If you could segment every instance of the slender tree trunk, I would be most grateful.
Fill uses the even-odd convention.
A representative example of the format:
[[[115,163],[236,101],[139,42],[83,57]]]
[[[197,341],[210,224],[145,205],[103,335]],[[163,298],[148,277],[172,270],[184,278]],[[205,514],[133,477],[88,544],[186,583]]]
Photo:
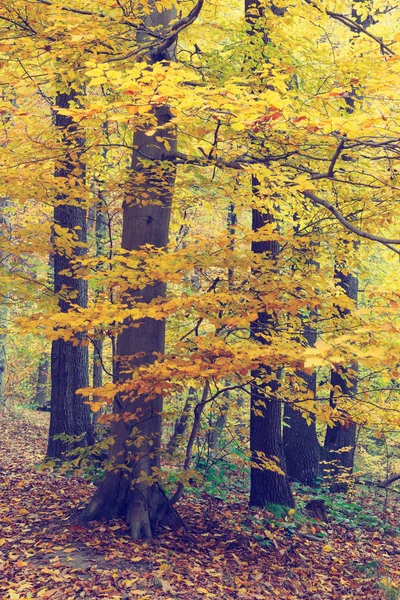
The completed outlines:
[[[114,403],[114,416],[132,413],[132,420],[112,420],[111,435],[115,437],[115,443],[111,449],[111,458],[115,464],[115,470],[109,473],[82,514],[82,519],[86,521],[105,516],[124,515],[130,526],[131,535],[134,540],[151,537],[159,524],[174,527],[181,524],[153,474],[160,468],[160,445],[163,403],[161,396],[140,396],[127,392],[117,396]],[[169,124],[171,114],[168,106],[154,110],[159,128],[156,134],[148,135],[141,129],[136,130],[134,136],[132,163],[132,177],[123,209],[123,223],[122,246],[126,251],[135,251],[147,243],[163,249],[168,243],[169,225],[175,178],[175,169],[170,165],[160,164],[159,160],[165,152],[163,140],[167,140],[172,153],[176,151],[176,132]],[[135,323],[128,321],[117,342],[118,378],[121,383],[129,381],[130,372],[142,365],[151,364],[155,359],[155,354],[164,354],[165,336],[165,321],[144,318],[139,327],[132,327]],[[148,303],[165,295],[166,284],[156,282],[139,291],[133,289],[130,293],[131,300]],[[154,12],[146,25],[150,27],[159,27],[158,32],[175,18],[175,9]],[[153,59],[153,62],[174,59],[174,48]],[[144,165],[141,160],[143,156],[154,162]],[[143,476],[149,477],[150,481],[143,481]],[[137,444],[131,444],[136,438]]]
[[[286,472],[286,467],[282,441],[282,410],[281,403],[278,397],[279,373],[273,373],[271,367],[265,366],[251,373],[255,383],[251,387],[250,440],[250,447],[252,460],[251,475],[250,505],[263,507],[268,503],[275,503],[294,507],[294,502]],[[252,337],[262,344],[268,343],[265,337],[275,326],[275,317],[264,312],[259,314],[257,320],[252,323],[251,329]],[[263,242],[252,242],[252,251],[256,253],[270,253],[272,257],[276,257],[280,249],[276,242]],[[273,217],[269,214],[265,214],[253,209],[252,214],[252,227],[255,232],[267,223],[273,222]],[[282,472],[265,468],[265,458],[274,461]],[[253,177],[253,190],[257,195],[258,189],[258,183]]]
[[[276,503],[289,506],[294,506],[294,502],[286,472],[286,467],[282,441],[282,406],[277,394],[279,383],[279,373],[272,373],[272,369],[266,365],[251,373],[255,383],[251,387],[250,428],[250,447],[252,460],[251,475],[250,505],[263,507],[267,503]],[[263,16],[263,4],[258,0],[245,0],[245,14],[250,36],[260,35],[266,45],[269,41],[268,32],[264,29],[259,27],[258,18]],[[275,327],[275,317],[266,313],[260,313],[256,321],[252,323],[251,330],[252,337],[262,344],[268,343],[264,336]],[[275,242],[252,242],[252,251],[257,254],[269,252],[273,259],[279,253],[279,245]],[[252,228],[254,232],[258,231],[264,224],[273,222],[273,215],[252,209]],[[265,468],[265,459],[274,461],[282,473]],[[253,176],[252,181],[253,194],[258,195],[259,182]],[[282,10],[277,8],[272,4],[271,9],[278,16],[283,14]],[[266,62],[261,50],[260,62]],[[259,46],[255,43],[254,50],[259,52]],[[255,14],[254,7],[259,14]]]
[[[67,451],[75,447],[93,443],[93,437],[89,406],[84,403],[85,398],[75,392],[79,389],[88,386],[88,348],[82,345],[82,335],[77,335],[78,345],[60,339],[53,341],[51,356],[51,416],[47,456],[54,458],[62,458]],[[61,272],[71,270],[72,262],[84,253],[84,248],[76,248],[70,256],[58,242],[58,227],[75,234],[78,242],[86,243],[86,211],[84,207],[68,205],[66,196],[60,196],[54,210],[54,222],[56,226],[54,234],[54,290],[58,297],[59,310],[64,313],[68,312],[72,303],[82,307],[87,307],[87,282],[82,279],[67,276]],[[64,142],[67,150],[65,158],[55,173],[56,177],[68,178],[69,181],[82,179],[83,166],[79,161],[79,148],[83,145],[76,126],[70,117],[62,115],[57,111],[55,115],[55,124],[62,132]],[[68,93],[58,93],[56,100],[56,108],[68,108],[71,101],[75,100],[77,96],[75,91]],[[76,442],[54,438],[61,434],[74,437]]]
[[[302,416],[301,411],[294,408],[289,403],[285,403],[284,408],[284,417],[285,425],[283,429],[283,443],[285,454],[288,476],[293,480],[301,483],[305,485],[313,485],[319,473],[320,447],[316,431],[316,425],[314,415],[306,415],[311,419],[311,423],[307,423],[307,420]],[[316,371],[310,374],[300,371],[296,374],[303,379],[306,385],[306,391],[310,392],[315,399],[316,393]],[[313,346],[316,342],[317,334],[315,330],[309,326],[305,326],[303,334],[309,346]]]
[[[109,232],[108,223],[106,213],[106,204],[101,190],[98,191],[99,199],[95,206],[95,210],[92,215],[95,223],[95,233],[96,257],[104,256],[106,252],[106,242]],[[104,341],[102,336],[94,340],[93,357],[93,362],[92,383],[94,388],[100,388],[103,384],[103,351]],[[97,411],[94,415],[93,420],[93,424],[96,425],[98,418],[102,411]],[[93,400],[96,401],[97,399],[94,395]],[[98,293],[96,290],[96,296]]]
[[[338,423],[332,428],[327,427],[323,453],[324,462],[329,462],[329,466],[322,464],[322,471],[328,472],[332,480],[331,490],[335,492],[343,492],[347,491],[346,475],[350,475],[353,471],[356,440],[356,424],[346,417],[346,413],[343,413],[344,423]],[[340,397],[337,402],[337,395],[349,398],[357,393],[357,378],[346,376],[346,369],[341,370],[331,371],[331,381],[330,404],[332,408],[340,408]],[[358,297],[358,281],[357,277],[348,272],[345,264],[343,272],[339,267],[335,267],[335,276],[338,280],[338,285],[343,289],[347,296],[357,303]],[[367,28],[374,24],[373,15],[368,15],[363,19],[357,12],[357,4],[364,0],[353,0],[352,17],[361,25]],[[349,114],[354,112],[354,94],[346,100]],[[350,311],[343,311],[341,316],[345,317]],[[349,448],[343,453],[342,448]],[[356,370],[353,364],[352,370]],[[356,37],[359,32],[355,31]]]
[[[35,403],[40,410],[46,407],[48,403],[48,397],[50,362],[50,356],[46,353],[41,356],[39,360],[38,370],[37,385],[36,393],[35,398]]]
[[[356,424],[352,422],[345,410],[340,410],[341,399],[353,398],[357,391],[357,378],[349,375],[344,367],[331,371],[331,381],[330,404],[332,408],[340,411],[342,422],[338,422],[331,428],[327,428],[324,446],[324,460],[329,463],[328,473],[332,479],[332,491],[343,492],[347,490],[346,476],[352,474],[356,441]],[[338,281],[338,285],[343,289],[347,296],[357,302],[358,296],[358,279],[346,270],[336,267],[335,272],[335,277]],[[342,311],[342,319],[350,311]],[[351,368],[353,372],[356,367],[352,364]]]

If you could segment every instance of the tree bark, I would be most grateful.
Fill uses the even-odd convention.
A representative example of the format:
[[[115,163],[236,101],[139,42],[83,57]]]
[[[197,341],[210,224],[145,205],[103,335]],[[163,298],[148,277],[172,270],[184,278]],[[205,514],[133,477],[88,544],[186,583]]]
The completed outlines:
[[[101,190],[98,193],[99,199],[94,208],[92,216],[95,226],[95,235],[96,257],[104,256],[106,252],[106,240],[109,234],[109,229],[105,211],[106,207],[106,203]],[[94,388],[100,388],[103,384],[103,348],[104,342],[103,337],[99,337],[93,341],[93,361],[92,382]],[[96,411],[93,417],[93,423],[95,427],[102,411]],[[93,402],[97,400],[97,396],[93,396]],[[98,290],[94,293],[98,296]]]
[[[283,443],[287,468],[287,473],[290,479],[301,483],[305,485],[314,485],[319,472],[320,450],[319,442],[317,437],[316,426],[314,415],[310,415],[311,423],[308,424],[306,420],[302,415],[300,410],[293,408],[291,404],[285,402],[284,409],[284,419],[285,425],[283,429]],[[298,370],[297,375],[303,379],[306,385],[306,390],[310,392],[315,399],[316,393],[316,371],[310,374]],[[317,334],[315,330],[309,326],[306,326],[303,333],[304,337],[307,341],[309,346],[313,346],[316,342]]]
[[[275,373],[275,377],[271,379],[273,374],[271,368],[266,365],[251,373],[255,384],[251,386],[250,426],[250,448],[252,461],[251,474],[250,505],[264,507],[266,503],[276,503],[289,506],[294,506],[294,501],[287,476],[285,472],[286,468],[282,442],[282,410],[281,403],[277,396],[279,373]],[[259,16],[263,16],[263,6],[259,0],[245,0],[245,17],[249,28],[248,32],[250,36],[260,35],[265,45],[269,42],[268,33],[262,24],[261,30],[258,23]],[[275,316],[262,312],[251,326],[251,336],[262,344],[266,344],[267,340],[259,334],[267,334],[275,325]],[[280,251],[277,242],[252,242],[252,249],[254,253],[269,253],[274,259]],[[273,222],[273,216],[267,212],[263,213],[253,209],[252,214],[252,228],[254,232],[258,231],[264,224]],[[265,468],[264,459],[269,459],[276,456],[277,465],[283,472],[283,474]],[[253,194],[258,195],[259,182],[253,175],[252,180]],[[283,11],[272,4],[270,8],[277,15],[282,15]],[[261,51],[260,62],[266,62]],[[258,11],[258,15],[253,12],[255,7]]]
[[[77,390],[88,386],[88,348],[82,345],[82,334],[77,336],[78,345],[59,339],[52,342],[51,363],[51,416],[47,456],[53,458],[63,458],[66,452],[74,448],[93,443],[93,436],[89,406],[83,402],[87,399],[76,393]],[[54,212],[54,222],[56,226],[54,230],[54,290],[58,297],[58,304],[61,312],[67,313],[73,305],[87,307],[87,281],[60,273],[70,271],[74,261],[84,254],[85,249],[77,246],[70,255],[57,244],[58,227],[75,234],[77,242],[86,243],[86,210],[82,206],[67,204],[67,197],[63,195],[58,197]],[[67,154],[56,171],[55,176],[64,178],[71,184],[76,179],[76,186],[82,178],[84,169],[79,159],[82,142],[76,125],[71,118],[56,111],[55,118],[56,127],[61,131]],[[56,100],[56,108],[68,108],[71,101],[77,98],[75,90],[68,93],[58,93]],[[54,439],[61,434],[72,436],[75,440]]]
[[[264,366],[251,373],[254,381],[251,387],[250,440],[250,448],[252,460],[251,475],[250,505],[263,507],[268,503],[274,503],[293,507],[294,502],[286,472],[286,467],[282,441],[282,407],[277,393],[279,385],[279,373],[273,374],[271,367]],[[262,344],[267,344],[265,337],[275,325],[275,317],[265,312],[259,314],[257,320],[251,324],[251,336]],[[280,250],[277,242],[252,242],[252,252],[261,253],[269,252],[275,258]],[[252,209],[252,227],[255,232],[267,223],[273,222],[272,215]],[[264,468],[264,458],[276,457],[276,464],[282,470],[284,474]],[[253,190],[257,195],[258,185],[257,180],[253,177]]]
[[[324,445],[324,460],[329,463],[329,476],[332,481],[331,489],[335,492],[343,492],[347,491],[346,475],[350,475],[353,470],[356,439],[356,425],[343,409],[340,414],[344,422],[338,422],[332,427],[327,428]],[[339,368],[331,371],[331,381],[330,406],[334,409],[340,409],[341,398],[353,398],[357,391],[357,379],[348,375],[345,368]],[[344,291],[347,296],[357,302],[358,296],[358,278],[336,266],[335,273],[339,285]],[[341,313],[342,318],[349,314],[348,310]],[[351,368],[354,372],[356,367],[352,364]],[[342,448],[350,448],[344,452]]]
[[[82,520],[87,521],[101,517],[124,516],[130,525],[131,536],[134,540],[151,537],[160,525],[174,528],[182,524],[159,485],[155,473],[160,466],[160,447],[163,398],[159,395],[155,396],[137,395],[127,392],[117,396],[114,402],[111,434],[115,440],[110,456],[115,466],[114,471],[109,473],[82,514]],[[147,244],[163,249],[168,244],[169,224],[175,177],[175,168],[159,161],[165,151],[163,140],[167,140],[173,154],[176,150],[176,132],[169,124],[172,115],[166,105],[154,111],[158,127],[157,133],[149,136],[141,129],[135,130],[132,160],[132,175],[123,208],[122,248],[128,251],[135,251]],[[129,381],[131,372],[140,366],[153,363],[156,355],[165,353],[165,321],[145,318],[137,328],[132,321],[125,322],[126,328],[119,334],[117,342],[118,379],[121,383]],[[130,298],[134,301],[146,303],[165,296],[166,283],[155,282],[141,290],[130,290]],[[158,34],[176,17],[175,9],[160,12],[155,9],[146,26],[157,27]],[[174,60],[175,48],[171,48],[160,55],[148,60],[152,63],[163,60]],[[120,415],[131,413],[131,420],[114,419]],[[144,166],[142,156],[153,162]]]
[[[39,360],[38,370],[37,385],[36,393],[35,398],[35,403],[37,407],[42,409],[46,407],[48,403],[48,385],[50,365],[50,356],[46,353],[41,356]]]

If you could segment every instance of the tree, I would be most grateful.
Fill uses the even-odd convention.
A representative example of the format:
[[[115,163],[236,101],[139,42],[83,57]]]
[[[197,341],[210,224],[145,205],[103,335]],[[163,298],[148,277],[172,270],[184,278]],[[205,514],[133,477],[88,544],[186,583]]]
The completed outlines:
[[[83,343],[83,334],[77,334],[75,341],[66,341],[62,338],[53,341],[51,356],[51,415],[47,456],[53,458],[62,458],[68,450],[74,447],[94,443],[89,407],[77,390],[88,387],[88,348]],[[86,235],[86,210],[78,199],[72,206],[65,195],[60,195],[54,210],[54,290],[58,297],[58,302],[61,313],[67,313],[73,305],[84,308],[87,304],[87,282],[81,278],[73,277],[74,262],[85,253]],[[54,176],[65,179],[71,190],[78,188],[83,176],[84,168],[79,160],[82,150],[81,134],[70,116],[61,115],[60,109],[68,109],[71,102],[76,101],[79,95],[71,88],[68,92],[58,92],[56,99],[55,125],[61,133],[65,155],[61,160]],[[74,240],[69,251],[60,242],[60,230],[72,233]]]
[[[40,356],[38,365],[37,384],[35,399],[35,403],[39,408],[43,408],[47,407],[48,403],[48,385],[50,365],[50,357],[48,353],[45,353]]]
[[[301,410],[301,399],[306,398],[311,394],[311,398],[316,399],[317,378],[315,369],[311,372],[299,371],[297,376],[304,381],[304,386],[295,397],[300,399],[300,404],[293,407],[288,401],[284,405],[283,445],[287,468],[287,473],[290,479],[308,485],[314,485],[319,472],[320,452],[320,445],[317,437],[315,416],[313,413],[303,414]],[[314,346],[317,338],[316,330],[311,326],[306,324],[303,334],[309,346]]]
[[[128,382],[127,391],[120,392],[115,399],[111,434],[115,440],[110,456],[115,462],[113,471],[108,474],[82,515],[83,521],[124,513],[129,523],[132,538],[150,537],[159,525],[180,524],[158,483],[156,477],[153,484],[148,484],[160,467],[160,451],[162,398],[160,394],[143,394],[138,396],[129,391],[129,380],[134,369],[143,364],[150,364],[165,351],[165,321],[146,317],[139,327],[131,318],[126,321],[117,341],[118,375],[120,383]],[[160,165],[160,160],[165,152],[165,141],[172,152],[176,152],[176,136],[174,127],[170,125],[171,114],[167,105],[154,109],[157,133],[149,135],[148,131],[136,130],[134,136],[132,162],[132,177],[124,204],[122,246],[125,251],[138,250],[146,244],[163,249],[168,243],[169,225],[175,175],[175,168],[171,165]],[[147,304],[165,295],[166,287],[164,283],[153,282],[140,290],[131,289],[127,293],[127,302],[138,301]],[[175,10],[164,10],[160,13],[155,8],[145,26],[163,30],[167,28],[176,15]],[[151,55],[150,63],[173,60],[175,40],[171,40],[162,51],[158,50]],[[117,417],[130,414],[129,420]],[[143,158],[151,163],[144,165]]]
[[[262,15],[247,4],[248,23],[245,31],[242,6],[231,4],[239,18],[226,14],[226,2],[203,8],[200,23],[194,24],[203,2],[177,20],[168,13],[165,2],[128,6],[106,0],[100,13],[77,0],[72,5],[48,2],[39,4],[16,1],[1,6],[2,59],[16,69],[4,77],[19,93],[18,126],[12,134],[12,147],[2,147],[1,195],[15,197],[17,205],[32,207],[32,199],[42,202],[43,228],[23,220],[10,250],[17,263],[31,251],[34,225],[35,257],[42,262],[45,252],[38,239],[49,226],[49,205],[66,206],[65,213],[89,207],[91,195],[83,180],[95,181],[104,148],[110,153],[107,168],[107,201],[118,208],[124,197],[123,249],[118,248],[118,217],[109,240],[115,251],[107,256],[95,256],[90,247],[84,255],[74,222],[57,229],[57,247],[71,262],[58,274],[65,279],[56,299],[68,303],[65,312],[33,293],[25,316],[19,320],[26,330],[83,350],[87,343],[118,335],[116,370],[102,387],[80,389],[84,405],[115,404],[110,417],[113,445],[105,479],[82,517],[120,514],[130,519],[133,536],[151,535],[159,523],[179,522],[161,488],[160,437],[163,405],[170,414],[190,389],[207,391],[193,406],[194,415],[184,466],[174,465],[180,489],[195,480],[190,468],[191,457],[205,442],[206,407],[230,395],[229,418],[243,418],[242,433],[249,424],[234,404],[235,397],[251,394],[253,477],[272,467],[273,485],[253,484],[253,500],[261,505],[270,499],[291,503],[282,453],[282,402],[291,399],[296,381],[316,367],[345,373],[354,362],[374,370],[383,346],[391,357],[380,386],[394,378],[397,347],[389,328],[387,314],[358,320],[353,328],[338,317],[338,308],[353,308],[349,299],[332,284],[332,246],[340,266],[347,251],[339,231],[344,227],[351,243],[355,234],[398,250],[399,240],[393,236],[398,210],[396,164],[398,154],[397,109],[393,99],[399,73],[393,46],[362,30],[356,44],[349,5],[342,1],[343,14],[319,3],[295,3],[285,0],[263,6]],[[179,211],[188,209],[194,216],[185,247],[167,253],[171,198]],[[56,112],[70,123],[62,132],[50,120],[54,80],[65,82],[59,92],[69,95],[71,81],[77,81],[80,91]],[[314,412],[323,424],[345,419],[339,411],[343,398],[336,397],[337,404],[301,402],[305,415]],[[301,344],[299,316],[318,311],[319,340],[309,348]],[[240,221],[233,250],[226,230],[225,211],[233,196]],[[320,271],[296,268],[306,249],[318,248]],[[73,298],[78,279],[105,293],[92,294],[87,306]],[[360,406],[346,401],[345,410],[354,422],[368,401],[366,394]],[[371,388],[379,415],[368,415],[368,424],[374,427],[386,408]],[[357,266],[373,255],[368,241],[363,246]],[[396,300],[394,285],[383,301],[385,308]],[[60,166],[72,167],[66,177],[53,177]],[[379,25],[388,32],[388,15],[379,15]],[[27,291],[15,285],[15,297],[27,299]],[[348,97],[355,96],[355,111],[348,112]],[[245,464],[247,447],[243,442],[238,453]],[[230,286],[229,272],[235,271],[235,283]],[[172,228],[180,220],[172,213]],[[179,33],[177,61],[174,46]],[[24,169],[24,185],[17,184]]]
[[[336,412],[337,419],[332,427],[327,427],[324,445],[324,459],[329,464],[325,468],[332,479],[332,490],[337,491],[346,491],[348,475],[352,474],[354,459],[357,426],[346,409],[340,405],[353,402],[357,392],[357,384],[356,365],[352,364],[349,369],[339,367],[331,371],[330,407]],[[343,290],[347,297],[354,301],[355,307],[358,299],[358,279],[344,267],[334,269],[338,286]],[[342,311],[341,318],[345,317],[351,311]]]
[[[279,372],[274,373],[270,366],[263,365],[256,370],[252,371],[253,382],[251,388],[250,423],[250,447],[252,463],[251,470],[250,499],[250,505],[263,507],[267,503],[275,503],[294,507],[294,502],[286,472],[285,458],[282,443],[282,408],[281,401],[277,393],[279,385]],[[262,344],[267,344],[271,329],[277,328],[277,314],[263,312],[258,314],[258,318],[251,325],[251,335]],[[263,27],[257,24],[257,20],[264,17],[261,3],[246,0],[245,5],[246,20],[250,28],[249,34],[253,35],[261,33],[262,43],[269,43],[268,34]],[[275,223],[274,208],[266,208],[264,212],[259,209],[252,209],[252,229],[256,234],[266,223]],[[252,252],[259,254],[268,254],[274,261],[279,253],[279,244],[274,241],[257,241],[252,243]],[[260,181],[253,175],[252,182],[252,191],[256,196],[260,194]],[[273,7],[272,12],[281,13]]]
[[[277,393],[279,386],[279,373],[275,372],[268,365],[263,365],[256,370],[252,371],[253,382],[251,386],[250,447],[252,457],[250,499],[250,505],[264,507],[266,503],[275,503],[294,507],[294,502],[286,472],[286,467],[282,441],[282,410],[281,399]],[[267,344],[271,329],[276,328],[276,317],[263,311],[252,324],[251,329],[253,337],[262,344]],[[269,253],[275,258],[279,251],[279,245],[275,242],[252,242],[252,251],[256,253]],[[253,210],[252,220],[253,224],[253,231],[256,232],[268,222],[272,221],[272,214],[263,214],[257,210]],[[254,186],[257,194],[257,181]]]

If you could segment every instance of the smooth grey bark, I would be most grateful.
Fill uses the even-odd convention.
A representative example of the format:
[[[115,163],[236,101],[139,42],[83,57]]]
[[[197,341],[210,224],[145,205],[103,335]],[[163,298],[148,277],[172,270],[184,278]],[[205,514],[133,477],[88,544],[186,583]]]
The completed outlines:
[[[44,408],[48,405],[49,391],[49,383],[50,361],[50,356],[47,352],[41,356],[39,360],[37,381],[37,385],[35,397],[35,405],[40,408]]]
[[[173,528],[182,524],[158,483],[150,484],[146,481],[138,481],[142,472],[151,477],[160,465],[160,449],[163,399],[160,395],[154,397],[140,396],[128,392],[116,396],[113,407],[114,417],[128,412],[135,416],[130,420],[112,420],[111,433],[115,440],[110,452],[110,458],[116,467],[109,473],[80,517],[85,521],[119,515],[124,516],[129,524],[131,536],[135,540],[151,537],[160,524]],[[155,109],[154,113],[159,128],[157,133],[149,136],[141,129],[135,130],[132,156],[131,177],[123,208],[122,248],[129,252],[137,250],[147,243],[163,249],[168,243],[169,225],[175,178],[175,167],[159,162],[165,152],[164,140],[168,140],[171,153],[176,151],[176,130],[170,125],[171,115],[169,108],[165,106]],[[163,354],[165,349],[165,321],[145,318],[136,329],[132,321],[127,321],[125,329],[119,334],[117,342],[117,371],[119,383],[129,381],[130,373],[139,366],[154,363],[156,353]],[[148,303],[155,299],[165,297],[166,283],[155,282],[140,290],[132,289],[127,296],[128,301]],[[155,10],[145,25],[160,32],[176,17],[175,9],[159,12]],[[164,60],[174,60],[175,46],[148,59],[152,63]],[[143,157],[153,162],[143,165]],[[135,439],[141,440],[137,446],[133,443]]]
[[[301,483],[305,485],[314,485],[319,472],[320,452],[320,446],[317,436],[315,419],[314,415],[309,415],[311,419],[311,423],[307,423],[306,419],[302,416],[301,411],[294,408],[289,403],[285,403],[284,408],[284,421],[285,425],[283,429],[283,443],[287,468],[287,473],[290,479]],[[297,375],[305,381],[306,391],[311,392],[312,396],[316,398],[316,372],[308,373],[298,370]],[[317,336],[316,330],[307,325],[304,329],[303,334],[309,346],[313,346],[316,342]]]
[[[77,390],[88,386],[88,348],[81,345],[82,335],[78,333],[77,338],[79,343],[75,346],[72,342],[59,339],[52,342],[51,361],[51,414],[47,457],[62,459],[68,451],[80,446],[90,445],[94,442],[89,406],[83,402],[87,399],[76,393]],[[87,307],[87,281],[60,273],[73,270],[73,262],[85,253],[85,249],[77,246],[71,256],[57,246],[57,234],[55,230],[54,235],[54,291],[58,296],[59,310],[64,313],[68,312],[73,304],[83,307]],[[55,112],[55,125],[61,131],[65,150],[65,155],[54,175],[72,181],[82,179],[84,168],[79,159],[82,142],[76,125],[71,117]],[[54,223],[65,230],[74,232],[79,242],[86,243],[87,224],[85,207],[68,204],[67,196],[59,196],[54,211]],[[59,93],[56,98],[56,108],[68,108],[72,100],[77,100],[77,93],[73,91],[67,93]],[[71,436],[75,441],[54,438],[61,434]]]

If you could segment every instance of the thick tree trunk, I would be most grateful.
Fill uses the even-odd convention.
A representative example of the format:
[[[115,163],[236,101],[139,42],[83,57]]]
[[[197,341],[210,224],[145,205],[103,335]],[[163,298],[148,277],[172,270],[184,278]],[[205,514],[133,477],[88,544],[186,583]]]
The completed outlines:
[[[47,453],[48,457],[61,458],[72,448],[94,443],[89,408],[82,396],[75,392],[79,389],[88,386],[88,348],[81,345],[82,335],[77,335],[78,345],[60,339],[53,341],[51,356],[51,413],[49,439]],[[70,271],[73,261],[84,253],[84,248],[75,248],[71,256],[57,244],[58,234],[55,228],[54,237],[54,290],[59,298],[58,303],[61,312],[68,312],[72,304],[82,307],[87,307],[87,281],[61,274],[64,271]],[[55,173],[56,177],[68,178],[70,183],[74,179],[82,179],[83,165],[76,161],[77,148],[82,144],[76,126],[71,118],[55,112],[55,126],[62,131],[67,155]],[[78,242],[86,243],[86,211],[83,207],[68,205],[66,196],[60,196],[54,210],[54,224],[67,231],[74,232]],[[55,104],[59,108],[68,108],[71,101],[77,98],[76,92],[67,93],[58,93]],[[54,439],[61,434],[72,436],[75,440]]]
[[[341,416],[344,423],[338,422],[331,428],[327,428],[324,446],[324,459],[330,465],[323,465],[332,481],[332,491],[343,492],[347,490],[346,476],[350,475],[353,469],[356,438],[356,425],[348,416],[346,410],[341,410]],[[332,408],[340,410],[341,399],[353,398],[357,391],[357,378],[349,377],[345,369],[331,370],[331,381],[330,404]],[[357,302],[358,296],[358,279],[350,273],[335,268],[335,276],[338,280],[338,285],[343,289],[347,296]],[[341,315],[343,319],[350,311],[343,311]],[[350,369],[356,370],[353,364]],[[344,447],[348,450],[343,451]]]
[[[279,373],[273,374],[268,365],[251,373],[255,383],[251,387],[250,446],[252,460],[251,475],[250,505],[263,507],[268,503],[275,503],[293,507],[294,502],[286,472],[286,467],[282,441],[282,406],[277,394],[279,383]],[[265,337],[275,326],[275,317],[266,313],[261,313],[251,327],[252,336],[262,344],[267,344]],[[252,242],[252,252],[261,253],[269,252],[273,258],[280,251],[277,242]],[[273,222],[272,216],[268,214],[263,214],[256,210],[252,210],[252,227],[255,232],[268,222]],[[265,458],[274,461],[283,473],[265,468]],[[253,177],[253,191],[257,193],[258,183]]]
[[[43,408],[47,406],[48,402],[49,375],[50,365],[50,356],[46,353],[41,356],[39,360],[38,370],[37,385],[36,393],[35,398],[35,403],[39,408]]]
[[[159,525],[174,527],[181,525],[181,521],[170,505],[158,482],[155,473],[160,466],[160,446],[163,402],[161,396],[136,395],[130,391],[116,396],[114,404],[114,415],[131,414],[131,420],[112,420],[111,434],[116,439],[109,456],[115,463],[115,472],[109,473],[82,514],[82,520],[86,521],[105,516],[123,515],[130,524],[131,535],[134,540],[151,537]],[[135,130],[132,163],[132,177],[123,209],[122,247],[128,251],[137,250],[148,243],[162,249],[168,242],[169,224],[175,177],[175,169],[170,165],[161,165],[159,160],[165,152],[163,140],[167,140],[172,153],[176,152],[176,133],[169,123],[171,116],[168,106],[154,110],[159,128],[156,134],[148,136],[142,129]],[[118,378],[121,383],[129,381],[131,372],[140,366],[153,363],[157,354],[163,354],[165,342],[165,321],[144,318],[138,327],[132,327],[138,323],[127,322],[117,341]],[[166,283],[155,282],[141,290],[131,290],[130,295],[133,301],[147,303],[164,296],[166,291]],[[175,9],[161,12],[154,11],[146,26],[164,28],[176,17]],[[152,61],[173,59],[175,49],[171,49]],[[154,162],[145,166],[142,162],[143,157]]]
[[[284,410],[284,419],[285,425],[283,429],[283,443],[287,468],[287,473],[290,479],[301,483],[305,485],[314,485],[319,472],[320,451],[320,447],[316,431],[316,425],[314,415],[308,415],[311,419],[311,423],[307,423],[306,419],[302,416],[301,411],[294,408],[289,403],[285,403]],[[306,391],[310,391],[315,399],[316,393],[316,375],[315,371],[311,374],[300,371],[296,374],[303,379],[306,385]],[[313,346],[316,341],[317,335],[315,330],[308,326],[306,326],[303,334],[307,341],[309,346]]]

